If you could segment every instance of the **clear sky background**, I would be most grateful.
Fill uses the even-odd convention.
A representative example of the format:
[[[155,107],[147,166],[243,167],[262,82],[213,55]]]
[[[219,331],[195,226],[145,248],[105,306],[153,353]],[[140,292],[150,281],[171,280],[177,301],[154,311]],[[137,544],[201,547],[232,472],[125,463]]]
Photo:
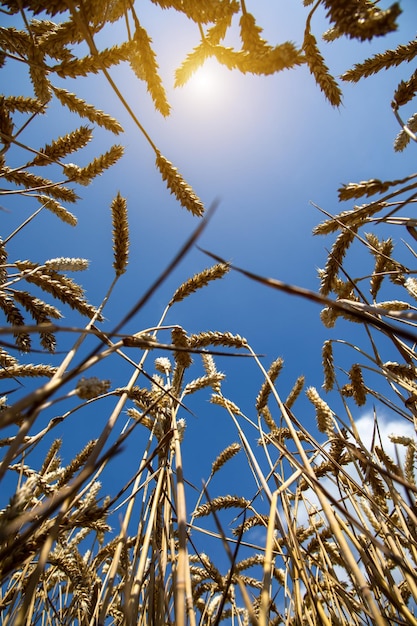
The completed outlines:
[[[152,39],[173,113],[165,120],[155,111],[145,86],[136,80],[126,65],[111,70],[112,76],[163,155],[172,161],[207,206],[219,198],[218,208],[198,244],[246,269],[314,290],[318,289],[317,268],[323,267],[333,238],[312,237],[312,228],[325,218],[310,202],[333,214],[353,204],[338,205],[337,190],[341,184],[374,178],[384,180],[404,177],[414,171],[414,147],[396,154],[391,146],[399,128],[390,107],[392,95],[403,73],[394,69],[355,85],[343,84],[343,104],[338,110],[331,107],[304,66],[268,77],[243,76],[210,62],[206,85],[194,78],[185,87],[174,89],[174,71],[200,39],[197,26],[172,10],[164,11],[147,1],[138,15]],[[122,143],[127,150],[123,159],[89,187],[76,190],[83,196],[77,207],[67,207],[77,214],[79,225],[73,230],[45,211],[16,238],[9,258],[28,258],[39,262],[56,256],[89,258],[91,270],[75,277],[85,286],[90,302],[99,305],[113,277],[110,203],[118,191],[127,198],[130,224],[131,254],[127,274],[120,280],[106,313],[105,328],[112,329],[160,273],[198,223],[170,195],[154,166],[154,152],[126,114],[102,77],[90,77],[66,87],[121,121],[126,133],[115,139],[97,128],[94,141],[73,160],[83,166],[113,143]],[[320,388],[322,383],[321,350],[324,339],[337,336],[359,341],[361,332],[355,325],[338,322],[332,331],[321,325],[319,306],[269,289],[233,272],[173,308],[166,323],[182,325],[189,334],[212,329],[243,335],[257,353],[261,353],[266,367],[279,355],[284,358],[284,369],[276,385],[284,400],[300,373],[306,376],[306,385]],[[210,391],[202,392],[188,401],[194,416],[187,416],[187,438],[184,445],[185,470],[198,482],[207,477],[213,460],[220,451],[238,437],[223,409],[209,404]],[[319,37],[328,27],[321,7],[314,15],[311,26],[332,73],[337,76],[369,56],[416,37],[417,7],[414,0],[403,0],[398,32],[382,39],[364,43],[342,40],[326,45]],[[292,0],[246,0],[246,9],[254,14],[271,46],[289,39],[301,46],[307,9]],[[222,393],[255,419],[255,399],[262,381],[261,373],[250,359],[218,358],[218,368],[227,374]],[[125,330],[134,332],[155,325],[178,284],[213,263],[197,249],[191,251],[164,285]],[[113,400],[89,415],[77,414],[53,436],[63,435],[68,454],[94,435],[103,423]],[[76,127],[76,120],[52,105],[46,125],[28,127],[22,140],[40,147]],[[6,195],[1,204],[11,212],[0,213],[3,237],[13,230],[36,206]],[[4,93],[17,93],[16,80],[30,96],[31,88],[25,77],[9,73],[6,66],[2,80]],[[301,398],[294,411],[302,422],[315,431],[314,408]],[[100,370],[114,387],[126,384],[127,373],[118,365]],[[235,462],[216,489],[223,494],[238,478]],[[136,462],[137,452],[129,445],[117,467]],[[347,261],[354,270],[363,259],[359,252]],[[109,35],[118,41],[118,24]],[[356,409],[356,419],[364,418],[365,411]],[[202,375],[197,357],[195,376]],[[354,355],[340,356],[353,363]],[[70,316],[65,322],[81,323]],[[238,480],[251,480],[249,473]]]

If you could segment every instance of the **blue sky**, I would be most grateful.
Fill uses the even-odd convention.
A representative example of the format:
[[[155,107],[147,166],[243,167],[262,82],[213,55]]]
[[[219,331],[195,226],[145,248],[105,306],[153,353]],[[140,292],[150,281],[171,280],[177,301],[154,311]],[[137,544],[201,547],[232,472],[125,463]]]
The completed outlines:
[[[390,108],[391,96],[405,70],[387,72],[355,85],[343,84],[344,97],[341,109],[332,109],[305,67],[267,77],[243,76],[219,67],[212,69],[213,81],[208,92],[192,84],[173,90],[174,70],[199,41],[198,28],[173,11],[162,11],[151,3],[143,4],[142,24],[151,35],[173,112],[166,120],[155,111],[144,85],[135,80],[127,67],[120,66],[110,72],[162,154],[172,161],[207,206],[219,198],[219,206],[198,244],[250,271],[312,289],[318,289],[317,268],[323,266],[333,239],[311,236],[312,228],[324,218],[311,201],[333,214],[352,205],[339,206],[336,193],[341,184],[370,178],[391,179],[411,174],[414,163],[412,147],[398,155],[391,146],[399,128]],[[154,166],[154,152],[129,119],[102,78],[79,79],[73,88],[80,96],[118,118],[127,132],[115,140],[98,128],[91,146],[81,152],[78,162],[83,164],[118,141],[127,147],[125,157],[88,188],[78,189],[83,198],[74,209],[80,222],[75,230],[44,212],[14,240],[9,258],[30,258],[38,262],[59,256],[88,258],[91,264],[89,272],[75,277],[85,286],[90,302],[99,304],[112,278],[111,201],[118,191],[127,198],[130,224],[131,254],[127,274],[121,279],[105,312],[107,329],[112,329],[171,259],[198,222],[169,193]],[[233,272],[173,308],[166,323],[182,325],[189,334],[207,330],[229,331],[246,337],[255,351],[263,355],[266,368],[278,355],[284,358],[284,368],[277,386],[284,399],[300,373],[306,375],[306,385],[322,386],[321,347],[325,338],[340,336],[354,341],[361,335],[356,326],[339,322],[331,332],[321,325],[318,306],[263,287]],[[184,451],[185,463],[197,483],[208,475],[214,457],[237,436],[225,413],[208,403],[209,393],[204,392],[188,401],[195,417],[187,417],[188,429]],[[370,55],[414,38],[417,21],[417,8],[413,0],[403,0],[399,31],[383,39],[363,44],[344,40],[329,44],[318,41],[332,72],[337,75]],[[278,3],[260,0],[245,3],[264,30],[263,36],[273,45],[288,38],[301,45],[307,9],[288,0]],[[259,371],[249,359],[217,358],[218,368],[228,374],[222,392],[253,418],[255,398],[263,379]],[[193,249],[143,310],[129,324],[127,331],[134,332],[155,325],[177,285],[212,263],[199,250]],[[62,116],[62,110],[52,106],[45,125],[26,129],[25,140],[39,146],[76,127],[76,118]],[[93,412],[88,423],[76,415],[70,428],[62,427],[68,449],[80,447],[79,437],[91,438],[106,412],[105,406]],[[11,213],[1,213],[3,237],[13,230],[35,207],[7,195],[1,202]],[[103,367],[102,373],[117,387],[127,382],[124,369]],[[301,399],[299,419],[314,428],[314,409]],[[320,9],[313,18],[312,28],[318,39],[328,26]],[[6,66],[5,94],[17,89]],[[134,450],[129,447],[123,461],[134,458]],[[361,261],[360,253],[349,261],[353,266]],[[225,482],[237,479],[233,467]],[[29,95],[31,87],[21,78],[22,85]]]

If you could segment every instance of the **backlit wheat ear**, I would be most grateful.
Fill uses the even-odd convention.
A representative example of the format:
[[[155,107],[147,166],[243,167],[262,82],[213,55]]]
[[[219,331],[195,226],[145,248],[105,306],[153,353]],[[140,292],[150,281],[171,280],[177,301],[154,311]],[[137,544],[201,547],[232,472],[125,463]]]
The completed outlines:
[[[112,216],[113,220],[113,242],[114,260],[113,265],[117,278],[125,272],[128,261],[129,243],[129,231],[127,215],[127,203],[125,198],[124,198],[118,193],[111,203]]]
[[[333,76],[330,73],[318,48],[316,39],[309,29],[307,29],[304,35],[303,50],[305,54],[306,60],[311,73],[314,77],[318,85],[332,105],[337,107],[341,105],[342,101],[342,92]]]
[[[213,463],[211,470],[211,474],[215,474],[216,472],[220,470],[223,465],[231,459],[240,451],[241,447],[239,443],[233,443],[223,450],[218,456]]]
[[[200,217],[203,215],[205,209],[203,204],[195,193],[190,185],[188,185],[176,168],[164,157],[157,151],[156,162],[156,166],[160,172],[163,180],[165,181],[170,192],[174,194],[182,206],[188,210],[194,215]]]
[[[2,174],[6,180],[19,186],[23,186],[28,190],[34,190],[38,193],[42,191],[59,201],[70,202],[76,202],[78,197],[73,190],[59,184],[54,183],[50,180],[27,171],[22,171],[12,170],[6,166],[3,167]]]
[[[258,395],[256,399],[256,409],[259,413],[267,404],[268,398],[271,392],[271,384],[273,385],[278,376],[281,371],[283,364],[283,360],[280,356],[272,363],[268,371],[269,382],[268,379],[264,381]]]
[[[156,109],[164,116],[170,115],[170,108],[162,82],[158,72],[158,67],[155,54],[151,46],[152,41],[145,30],[137,22],[135,32],[132,41],[133,47],[130,57],[131,66],[139,78],[146,81],[148,90],[153,100]]]
[[[92,130],[85,126],[82,126],[76,130],[61,137],[49,144],[39,150],[40,154],[35,157],[31,163],[31,165],[41,166],[46,165],[54,161],[58,161],[70,154],[86,146],[92,138]]]
[[[53,91],[58,100],[71,111],[76,113],[81,117],[86,118],[90,121],[116,134],[123,132],[123,128],[118,121],[109,115],[82,100],[72,93],[62,88],[53,87]]]
[[[229,264],[219,263],[196,274],[181,285],[175,292],[171,299],[169,305],[182,301],[192,293],[196,292],[199,289],[207,285],[212,281],[222,278],[230,269]]]
[[[0,309],[2,309],[6,317],[8,324],[12,326],[24,326],[25,322],[24,318],[19,308],[15,304],[12,298],[3,292],[0,292]],[[28,352],[31,347],[31,339],[29,334],[25,332],[20,333],[16,332],[14,333],[16,345],[22,352]]]
[[[123,156],[124,150],[123,146],[119,145],[113,145],[110,150],[96,158],[89,164],[83,168],[77,166],[71,163],[63,166],[63,170],[64,174],[69,180],[85,186],[88,186],[94,178],[101,175],[104,171],[112,166]]]
[[[407,44],[398,46],[395,50],[391,49],[367,59],[363,62],[355,65],[341,76],[344,81],[357,82],[361,79],[368,77],[378,72],[382,69],[387,69],[391,67],[395,67],[404,62],[408,62],[417,56],[417,41],[413,40]]]
[[[210,47],[204,41],[190,53],[187,56],[179,68],[176,69],[175,74],[175,87],[180,87],[186,84],[186,83],[197,70],[197,69],[203,65],[206,60],[210,57],[212,53]]]

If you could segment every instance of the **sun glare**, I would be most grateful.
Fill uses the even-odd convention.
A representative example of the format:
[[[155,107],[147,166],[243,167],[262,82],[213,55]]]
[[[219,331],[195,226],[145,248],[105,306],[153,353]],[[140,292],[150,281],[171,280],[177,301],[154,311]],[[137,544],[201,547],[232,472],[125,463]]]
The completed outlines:
[[[185,87],[190,95],[192,95],[193,99],[199,99],[215,103],[221,96],[223,91],[222,84],[224,78],[217,64],[213,64],[206,62],[203,66],[198,69],[190,78]]]

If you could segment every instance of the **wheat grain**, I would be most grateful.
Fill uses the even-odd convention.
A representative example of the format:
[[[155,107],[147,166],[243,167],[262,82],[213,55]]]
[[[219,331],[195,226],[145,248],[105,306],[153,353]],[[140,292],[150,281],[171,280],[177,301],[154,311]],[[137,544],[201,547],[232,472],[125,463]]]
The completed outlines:
[[[357,227],[351,227],[351,228],[343,230],[338,236],[332,247],[325,266],[324,271],[321,277],[320,292],[322,295],[327,296],[332,289],[333,282],[337,276],[341,266],[344,257],[350,245],[354,240],[356,235]]]
[[[179,327],[174,327],[171,332],[172,340],[172,344],[181,348],[188,348],[190,343],[186,333],[183,328]],[[181,368],[185,369],[189,367],[192,363],[192,359],[189,353],[185,350],[181,350],[179,351],[174,351],[174,357],[176,362]]]

